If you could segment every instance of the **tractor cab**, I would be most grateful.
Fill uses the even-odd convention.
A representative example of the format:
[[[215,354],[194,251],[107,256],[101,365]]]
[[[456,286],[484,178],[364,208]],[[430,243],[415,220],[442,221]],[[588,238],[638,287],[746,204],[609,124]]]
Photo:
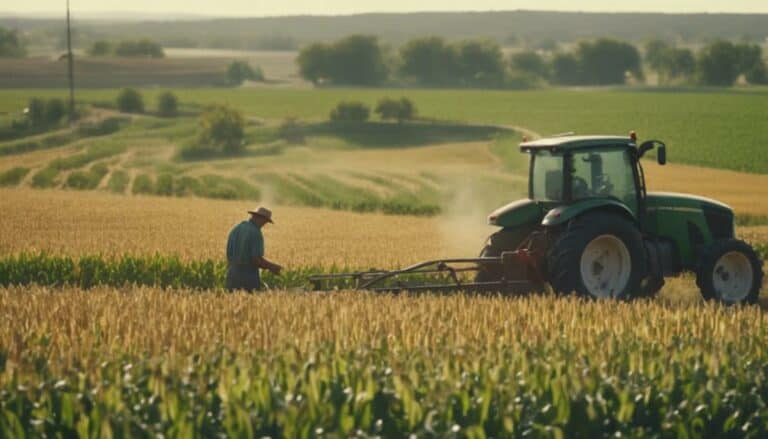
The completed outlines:
[[[625,205],[633,216],[637,216],[639,209],[639,199],[642,191],[636,168],[637,149],[633,139],[626,137],[566,136],[523,143],[520,149],[530,154],[529,199],[554,207],[559,205],[591,199],[611,199]]]

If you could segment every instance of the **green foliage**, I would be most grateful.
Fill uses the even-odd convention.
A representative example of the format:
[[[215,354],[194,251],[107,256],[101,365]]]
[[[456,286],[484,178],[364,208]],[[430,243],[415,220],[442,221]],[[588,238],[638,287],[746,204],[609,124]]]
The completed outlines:
[[[330,46],[322,43],[314,43],[301,49],[297,58],[297,63],[299,67],[299,72],[302,78],[310,81],[316,85],[330,79],[331,65],[331,58],[332,50]]]
[[[400,57],[402,61],[399,69],[400,74],[408,78],[414,78],[419,84],[431,86],[448,85],[456,83],[458,74],[458,55],[454,47],[446,43],[444,39],[439,37],[429,37],[412,39],[400,49]]]
[[[88,55],[92,56],[97,57],[107,56],[113,54],[114,49],[112,43],[108,41],[104,40],[96,40],[93,44],[87,51]]]
[[[278,136],[286,142],[292,144],[304,144],[305,142],[306,131],[305,127],[298,118],[292,117],[288,117],[283,120],[278,128]]]
[[[46,100],[42,98],[34,97],[29,100],[26,110],[26,116],[30,126],[33,128],[49,128],[58,124],[67,112],[63,101],[58,98],[53,98]]]
[[[94,165],[88,171],[74,171],[69,174],[65,182],[65,187],[80,190],[89,190],[96,189],[100,182],[109,171],[107,167],[104,163],[99,163]]]
[[[199,119],[199,128],[196,141],[183,147],[181,151],[181,157],[185,159],[193,159],[208,158],[217,156],[237,154],[244,150],[245,120],[240,111],[228,106],[217,106],[212,109],[202,113]]]
[[[56,186],[58,183],[57,178],[59,174],[60,170],[56,168],[50,167],[43,168],[33,175],[31,183],[32,187],[39,188],[50,188]]]
[[[500,47],[496,43],[489,40],[469,40],[458,43],[457,47],[458,61],[458,65],[462,85],[478,87],[498,87],[502,85],[504,73],[504,63],[502,53]]]
[[[50,125],[54,125],[58,124],[67,112],[65,105],[62,99],[58,98],[52,98],[47,101],[45,107],[45,112],[44,119],[46,124]]]
[[[19,167],[15,167],[0,173],[0,187],[14,186],[18,185],[29,172],[30,170],[29,168]]]
[[[664,83],[671,79],[683,79],[687,81],[695,75],[696,63],[693,52],[689,49],[681,48],[677,48],[661,40],[650,40],[645,47],[645,59],[648,66],[659,74],[659,83]]]
[[[353,35],[342,39],[329,46],[322,44],[313,44],[302,49],[297,60],[302,77],[316,84],[327,80],[336,84],[363,85],[374,85],[381,84],[387,78],[388,70],[384,60],[383,52],[375,36]]]
[[[580,63],[582,76],[582,83],[587,84],[605,85],[614,84],[624,84],[626,73],[632,73],[636,78],[643,79],[639,53],[633,45],[624,42],[602,38],[592,42],[583,42],[579,44],[576,53]]]
[[[247,80],[254,81],[264,81],[264,74],[260,67],[252,67],[247,61],[235,60],[230,63],[227,69],[226,76],[228,82],[232,84],[239,85]]]
[[[178,99],[176,95],[170,91],[166,91],[158,96],[158,115],[165,117],[173,117],[177,115],[178,111]]]
[[[135,88],[123,88],[118,95],[116,103],[119,111],[127,113],[144,113],[144,105],[142,96]]]
[[[498,87],[503,85],[504,65],[502,53],[498,45],[488,40],[465,40],[449,45],[441,38],[435,37],[413,39],[400,49],[400,57],[402,61],[400,68],[400,74],[407,78],[415,79],[419,84],[433,86],[453,85],[475,87]]]
[[[45,101],[40,98],[34,97],[29,100],[26,110],[25,110],[27,118],[33,127],[45,126]]]
[[[399,124],[406,120],[410,120],[414,118],[416,114],[416,110],[415,106],[411,100],[405,97],[400,98],[399,100],[386,97],[380,100],[375,108],[375,112],[384,120],[397,120]]]
[[[114,50],[114,55],[120,57],[134,57],[157,58],[162,58],[165,56],[162,46],[158,43],[148,39],[141,39],[139,40],[128,40],[119,42]]]
[[[118,169],[113,171],[110,176],[109,180],[107,184],[107,189],[112,192],[121,194],[124,193],[128,185],[130,178],[126,172]]]
[[[370,116],[370,108],[363,103],[354,101],[349,102],[345,101],[341,101],[331,111],[329,117],[331,121],[338,122],[365,122]]]
[[[26,50],[17,30],[0,27],[0,58],[17,58],[26,56]]]
[[[697,71],[700,82],[706,85],[727,86],[731,86],[737,78],[740,72],[740,54],[736,45],[730,42],[720,40],[712,43],[704,48],[699,54],[697,62]]]
[[[154,185],[151,176],[147,174],[139,174],[134,178],[132,186],[132,194],[154,194]]]
[[[529,50],[513,54],[510,59],[510,64],[513,70],[525,73],[545,79],[549,78],[550,73],[549,70],[550,68],[545,59],[538,52]]]
[[[83,137],[88,137],[103,136],[112,134],[118,131],[124,126],[130,123],[130,119],[126,117],[110,117],[94,123],[84,123],[79,125],[77,129],[78,134]]]
[[[554,83],[564,85],[573,85],[581,83],[582,73],[579,59],[573,53],[556,53],[552,61],[552,79]]]

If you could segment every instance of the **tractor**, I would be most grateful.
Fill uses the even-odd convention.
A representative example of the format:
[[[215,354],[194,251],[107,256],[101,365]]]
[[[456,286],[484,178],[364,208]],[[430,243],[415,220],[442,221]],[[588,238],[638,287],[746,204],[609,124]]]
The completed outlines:
[[[763,278],[762,263],[752,246],[735,238],[734,211],[727,205],[704,197],[664,192],[647,192],[641,158],[654,148],[659,166],[666,164],[666,145],[656,139],[639,144],[633,131],[629,136],[585,136],[565,135],[522,142],[520,151],[529,155],[529,196],[499,208],[488,216],[488,224],[499,227],[488,239],[478,258],[426,261],[404,269],[314,276],[311,280],[316,289],[322,289],[325,282],[342,279],[352,280],[352,287],[377,291],[433,291],[450,290],[525,293],[550,289],[559,294],[574,294],[597,299],[625,299],[654,296],[663,286],[665,277],[693,271],[703,298],[730,304],[753,303],[757,301]],[[408,283],[399,279],[414,275],[430,282]],[[442,282],[434,281],[441,275]]]

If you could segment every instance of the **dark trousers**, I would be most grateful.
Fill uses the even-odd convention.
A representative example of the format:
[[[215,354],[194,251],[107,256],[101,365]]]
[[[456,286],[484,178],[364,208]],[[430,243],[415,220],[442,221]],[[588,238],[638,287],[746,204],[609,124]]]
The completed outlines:
[[[230,264],[228,268],[226,282],[226,289],[230,291],[237,290],[244,290],[248,292],[256,291],[261,289],[261,282],[259,270],[253,266],[246,265]]]

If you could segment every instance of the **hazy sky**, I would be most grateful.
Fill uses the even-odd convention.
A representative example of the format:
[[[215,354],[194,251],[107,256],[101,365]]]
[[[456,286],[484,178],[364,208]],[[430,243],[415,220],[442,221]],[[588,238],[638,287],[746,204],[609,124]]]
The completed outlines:
[[[551,10],[674,12],[768,12],[768,0],[646,0],[624,1],[610,0],[506,0],[349,0],[188,0],[70,0],[74,14],[81,12],[87,15],[92,13],[129,12],[148,14],[172,13],[227,16],[252,16],[308,14],[345,14],[365,12],[394,12],[446,10],[509,10],[518,9]],[[16,14],[57,12],[64,7],[65,0],[35,0],[25,1],[3,0],[4,5],[0,4],[0,11]]]

